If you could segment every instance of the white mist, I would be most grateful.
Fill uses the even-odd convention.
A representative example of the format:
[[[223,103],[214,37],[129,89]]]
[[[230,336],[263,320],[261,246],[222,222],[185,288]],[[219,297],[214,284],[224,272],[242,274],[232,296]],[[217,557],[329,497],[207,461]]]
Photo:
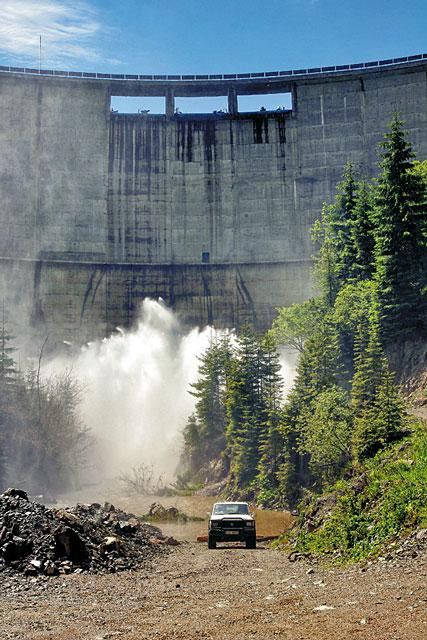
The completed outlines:
[[[90,343],[81,349],[73,360],[56,359],[45,367],[45,372],[53,373],[67,366],[72,368],[73,375],[83,384],[81,415],[96,440],[97,464],[102,476],[112,478],[142,463],[153,466],[156,474],[161,474],[168,480],[173,478],[179,457],[181,442],[180,434],[194,407],[195,399],[188,392],[190,383],[196,381],[199,363],[198,357],[208,347],[212,332],[209,327],[201,331],[196,328],[186,332],[180,326],[174,314],[161,303],[146,299],[142,305],[140,319],[135,329],[126,332],[119,330],[112,336],[101,341]]]
[[[128,331],[118,330],[114,335],[81,348],[73,358],[56,358],[42,367],[45,376],[70,367],[83,387],[81,414],[83,420],[95,438],[95,463],[87,472],[87,479],[99,480],[116,477],[142,463],[153,466],[156,476],[163,475],[165,481],[173,480],[179,459],[182,441],[181,434],[187,419],[194,409],[195,399],[189,392],[190,384],[197,380],[199,359],[213,338],[222,336],[222,332],[211,328],[184,330],[173,312],[160,302],[147,299],[142,304],[140,318],[135,328]],[[295,353],[283,350],[280,354],[285,395],[290,388],[294,375]]]

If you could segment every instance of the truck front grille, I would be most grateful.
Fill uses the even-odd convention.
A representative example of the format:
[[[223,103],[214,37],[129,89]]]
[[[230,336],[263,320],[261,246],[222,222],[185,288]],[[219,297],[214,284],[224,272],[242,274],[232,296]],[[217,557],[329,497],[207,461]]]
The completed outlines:
[[[226,529],[239,529],[244,527],[244,521],[241,519],[232,519],[228,520],[223,519],[222,521],[221,519],[221,528]]]

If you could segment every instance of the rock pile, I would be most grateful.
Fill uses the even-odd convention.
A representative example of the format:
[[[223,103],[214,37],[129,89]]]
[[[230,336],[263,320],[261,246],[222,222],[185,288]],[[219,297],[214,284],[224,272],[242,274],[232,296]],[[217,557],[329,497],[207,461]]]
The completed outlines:
[[[162,522],[176,521],[187,522],[189,518],[185,513],[179,511],[176,507],[172,507],[166,508],[158,502],[155,502],[151,504],[148,514],[143,515],[144,520],[148,520]]]
[[[86,505],[80,504],[71,509],[50,509],[43,505],[29,501],[26,493],[18,489],[9,489],[0,496],[0,571],[20,572],[30,576],[45,575],[50,576],[67,573],[98,572],[113,572],[134,569],[140,566],[156,553],[161,551],[165,544],[176,544],[175,540],[164,537],[157,527],[141,522],[133,515],[116,508],[111,503]]]

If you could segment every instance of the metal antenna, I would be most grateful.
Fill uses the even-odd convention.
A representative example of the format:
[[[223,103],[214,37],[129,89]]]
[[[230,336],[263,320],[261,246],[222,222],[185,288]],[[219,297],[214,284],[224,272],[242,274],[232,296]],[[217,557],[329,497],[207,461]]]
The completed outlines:
[[[41,72],[41,68],[42,52],[42,36],[40,33],[39,40],[39,73]]]

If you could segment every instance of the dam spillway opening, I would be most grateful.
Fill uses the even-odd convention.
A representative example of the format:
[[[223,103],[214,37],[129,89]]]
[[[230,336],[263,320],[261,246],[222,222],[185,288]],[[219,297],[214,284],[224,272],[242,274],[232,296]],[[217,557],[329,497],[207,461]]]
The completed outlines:
[[[237,94],[235,113],[229,113],[229,97],[225,91],[223,96],[174,96],[173,105],[173,115],[201,114],[225,115],[229,114],[236,116],[240,114],[250,113],[284,111],[293,111],[293,97],[291,91],[276,93]],[[161,115],[166,115],[166,98],[162,96],[125,96],[121,95],[117,96],[112,94],[110,101],[110,112],[122,114]]]
[[[112,95],[110,102],[110,113],[131,114],[139,114],[144,115],[149,113],[153,115],[165,115],[165,98],[161,96],[140,97],[132,96],[116,96]]]
[[[292,111],[293,107],[292,92],[285,92],[281,93],[269,94],[238,95],[238,113],[244,113],[270,112],[279,111]]]

